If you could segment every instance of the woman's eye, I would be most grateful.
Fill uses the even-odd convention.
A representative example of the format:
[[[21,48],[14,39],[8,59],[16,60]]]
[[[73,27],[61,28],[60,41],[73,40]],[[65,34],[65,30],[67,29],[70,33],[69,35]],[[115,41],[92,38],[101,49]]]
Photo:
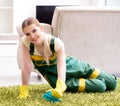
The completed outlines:
[[[34,33],[38,30],[34,29],[33,32]]]
[[[29,36],[31,34],[27,33],[26,32],[26,36]]]

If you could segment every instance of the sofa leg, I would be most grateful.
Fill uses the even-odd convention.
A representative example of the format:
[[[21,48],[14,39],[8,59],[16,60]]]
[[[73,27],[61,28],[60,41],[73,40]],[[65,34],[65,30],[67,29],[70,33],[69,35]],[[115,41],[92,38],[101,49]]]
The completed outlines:
[[[41,80],[41,75],[38,74],[37,76],[38,80]]]

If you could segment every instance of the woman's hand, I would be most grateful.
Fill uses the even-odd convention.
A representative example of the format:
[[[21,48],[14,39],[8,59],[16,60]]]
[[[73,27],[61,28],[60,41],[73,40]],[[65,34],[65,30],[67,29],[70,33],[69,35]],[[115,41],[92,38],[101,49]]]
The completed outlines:
[[[56,88],[54,89],[52,89],[48,91],[43,95],[43,99],[44,99],[51,102],[60,102],[61,100],[62,95],[63,97],[63,93],[66,89],[67,88],[65,83],[61,80],[57,80]]]
[[[63,93],[66,89],[67,88],[65,83],[61,80],[57,80],[56,87],[55,89],[52,89],[52,96],[56,97],[57,98],[61,98],[63,95]]]
[[[18,97],[16,98],[21,99],[26,99],[29,95],[29,89],[27,85],[24,85],[20,86],[20,92]]]

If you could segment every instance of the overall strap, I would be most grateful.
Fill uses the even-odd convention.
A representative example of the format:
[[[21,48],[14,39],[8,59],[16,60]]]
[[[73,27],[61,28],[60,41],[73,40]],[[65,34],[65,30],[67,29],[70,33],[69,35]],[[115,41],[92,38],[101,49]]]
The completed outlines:
[[[30,43],[30,54],[33,55],[34,51],[34,44],[32,43]]]
[[[52,36],[50,43],[50,48],[52,52],[55,52],[54,47],[54,42],[55,38],[53,37]],[[32,43],[30,43],[30,54],[33,55],[34,51],[34,44]]]
[[[52,52],[55,52],[54,45],[55,38],[53,37],[52,36],[50,43],[50,48]]]

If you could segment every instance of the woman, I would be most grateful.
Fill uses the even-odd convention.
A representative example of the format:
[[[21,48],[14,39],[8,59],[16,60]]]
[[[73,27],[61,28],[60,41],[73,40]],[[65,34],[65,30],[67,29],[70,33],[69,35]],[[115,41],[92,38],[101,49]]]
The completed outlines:
[[[65,55],[65,50],[63,42],[58,38],[53,37],[52,35],[46,34],[42,32],[42,28],[39,22],[36,18],[30,17],[26,19],[25,19],[23,23],[22,24],[22,29],[25,35],[23,36],[22,41],[22,70],[21,68],[22,76],[22,84],[20,88],[20,91],[19,98],[25,98],[29,96],[28,90],[29,92],[28,85],[32,66],[31,59],[36,69],[39,71],[52,87],[53,89],[51,90],[52,94],[52,96],[57,98],[61,98],[64,91],[77,92],[84,92],[82,91],[91,92],[104,92],[108,90],[113,90],[116,88],[117,84],[117,80],[115,76],[100,70],[94,67],[83,61],[79,60],[74,57]]]

